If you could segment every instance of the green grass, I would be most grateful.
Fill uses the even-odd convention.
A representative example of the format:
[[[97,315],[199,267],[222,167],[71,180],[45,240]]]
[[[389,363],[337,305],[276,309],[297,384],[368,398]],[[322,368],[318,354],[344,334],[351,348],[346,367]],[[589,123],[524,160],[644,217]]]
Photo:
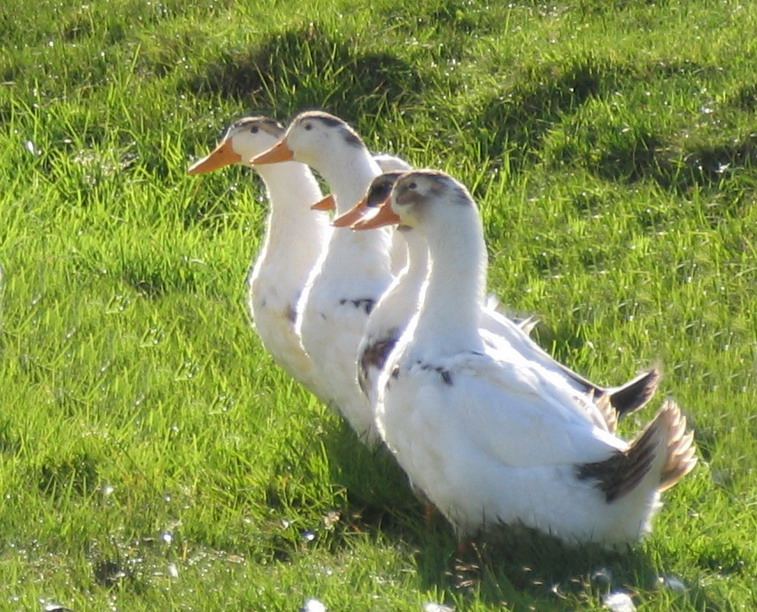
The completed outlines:
[[[295,610],[314,597],[333,610],[420,610],[427,601],[471,611],[600,609],[606,591],[627,589],[642,610],[733,610],[755,608],[757,404],[757,83],[757,9],[753,3],[694,1],[686,3],[577,0],[554,3],[430,0],[414,4],[380,0],[360,9],[345,0],[251,3],[189,0],[94,2],[7,0],[0,8],[0,263],[4,270],[0,316],[0,608],[22,610],[56,602],[74,609]],[[402,154],[416,165],[445,168],[472,188],[482,207],[490,249],[490,286],[512,310],[540,314],[539,339],[557,356],[598,381],[618,383],[655,361],[665,369],[662,390],[682,403],[696,433],[701,465],[666,497],[652,536],[632,551],[612,554],[591,548],[565,549],[542,537],[524,536],[482,546],[461,558],[446,524],[427,525],[403,477],[387,457],[366,452],[343,424],[275,367],[252,331],[244,305],[246,272],[260,242],[264,212],[259,184],[239,167],[197,179],[185,173],[190,161],[207,152],[229,122],[251,111],[283,119],[314,106],[349,119],[374,149]],[[629,437],[652,413],[652,407],[623,427]],[[665,576],[683,581],[684,591],[664,586]]]

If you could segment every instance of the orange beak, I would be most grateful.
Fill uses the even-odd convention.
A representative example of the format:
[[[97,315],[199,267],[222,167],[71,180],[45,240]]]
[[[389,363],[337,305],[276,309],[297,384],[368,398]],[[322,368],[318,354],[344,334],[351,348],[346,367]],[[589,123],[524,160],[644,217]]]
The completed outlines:
[[[240,163],[242,160],[241,156],[234,151],[230,140],[228,139],[222,142],[208,155],[204,158],[194,163],[188,170],[188,174],[201,174],[208,173],[232,164]]]
[[[400,218],[392,209],[390,204],[391,200],[389,197],[377,210],[376,214],[369,218],[359,220],[350,227],[354,230],[361,230],[374,229],[386,226],[400,223]]]
[[[329,194],[314,204],[312,204],[310,208],[313,210],[324,211],[330,211],[336,209],[336,203],[335,198],[333,194]]]
[[[332,225],[335,227],[346,227],[351,226],[361,220],[367,212],[367,202],[366,198],[362,198],[357,204],[348,211],[332,220]]]
[[[275,145],[266,151],[256,156],[249,161],[249,165],[258,165],[278,163],[293,160],[293,153],[287,144],[284,138]]]

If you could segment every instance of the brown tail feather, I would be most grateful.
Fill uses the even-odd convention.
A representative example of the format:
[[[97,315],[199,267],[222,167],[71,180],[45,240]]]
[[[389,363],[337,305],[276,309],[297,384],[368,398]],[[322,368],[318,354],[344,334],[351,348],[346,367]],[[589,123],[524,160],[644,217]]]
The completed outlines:
[[[595,481],[597,486],[605,495],[607,503],[612,503],[634,489],[648,472],[655,457],[655,452],[660,443],[660,434],[658,424],[658,419],[654,419],[631,444],[626,451],[618,451],[614,453],[607,459],[597,462],[583,464],[577,467],[577,477],[582,480],[590,479]]]
[[[612,405],[608,394],[603,394],[594,400],[595,405],[599,410],[607,426],[607,430],[611,433],[616,433],[618,422],[618,413]]]
[[[693,432],[686,433],[686,418],[682,415],[678,406],[672,399],[667,399],[662,410],[667,410],[669,421],[669,429],[670,433],[667,446],[667,459],[661,474],[660,490],[663,491],[675,485],[695,467],[697,460],[695,454],[696,448],[693,441],[694,436]]]
[[[596,485],[605,495],[606,501],[610,503],[621,498],[632,490],[639,484],[649,471],[657,454],[664,449],[666,456],[660,475],[659,490],[664,490],[671,487],[692,470],[696,462],[693,433],[685,434],[686,422],[677,405],[671,400],[667,400],[656,416],[631,443],[626,451],[616,453],[603,461],[584,464],[577,468],[578,479],[591,479],[596,481]]]

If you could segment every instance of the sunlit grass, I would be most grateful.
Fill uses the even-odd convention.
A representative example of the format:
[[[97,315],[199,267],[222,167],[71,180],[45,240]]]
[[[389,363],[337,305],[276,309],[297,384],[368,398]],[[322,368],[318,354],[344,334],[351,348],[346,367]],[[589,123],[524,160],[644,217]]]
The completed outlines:
[[[33,609],[53,601],[75,609],[295,610],[312,597],[334,610],[419,610],[430,601],[464,610],[599,609],[608,590],[629,590],[646,610],[751,609],[754,605],[757,420],[757,273],[755,9],[750,3],[647,3],[576,1],[549,4],[434,0],[413,4],[379,0],[364,8],[347,1],[295,2],[26,2],[11,0],[0,6],[0,264],[4,272],[0,290],[0,485],[1,489],[0,608]],[[536,536],[481,546],[460,559],[453,534],[442,520],[430,525],[391,458],[364,449],[340,420],[273,365],[252,330],[245,307],[247,270],[259,245],[266,209],[258,181],[240,167],[197,178],[185,174],[190,161],[206,153],[229,122],[252,111],[285,119],[311,106],[323,108],[350,120],[373,149],[401,154],[417,166],[445,168],[472,188],[484,216],[490,255],[490,287],[510,309],[542,316],[537,337],[557,356],[601,383],[619,383],[654,362],[665,372],[661,393],[679,400],[696,432],[701,465],[666,497],[652,537],[632,551],[569,550]],[[622,426],[629,437],[652,415],[652,407]]]

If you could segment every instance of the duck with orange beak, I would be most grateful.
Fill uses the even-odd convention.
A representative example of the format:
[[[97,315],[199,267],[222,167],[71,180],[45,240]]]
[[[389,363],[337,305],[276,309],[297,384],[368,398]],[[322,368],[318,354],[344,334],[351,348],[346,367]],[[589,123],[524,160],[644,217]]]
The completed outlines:
[[[490,341],[480,322],[487,266],[482,222],[474,201],[465,187],[444,172],[421,170],[404,173],[396,181],[383,217],[357,224],[366,228],[396,222],[408,232],[417,232],[426,243],[430,265],[420,305],[392,351],[378,381],[377,430],[415,486],[443,513],[463,539],[506,526],[534,528],[571,544],[594,542],[608,547],[633,543],[650,532],[653,515],[660,509],[660,493],[678,483],[697,463],[692,433],[686,433],[686,421],[676,403],[667,399],[653,420],[630,443],[620,439],[591,417],[593,397],[575,391],[565,379],[507,346]]]
[[[374,232],[362,233],[341,231],[333,233],[317,269],[302,297],[302,316],[298,321],[297,330],[307,353],[312,357],[318,377],[326,382],[335,405],[363,441],[373,445],[378,439],[374,425],[372,406],[358,386],[355,376],[358,344],[362,339],[369,314],[393,279],[390,255],[391,234],[386,229]],[[294,160],[307,164],[322,176],[334,193],[337,214],[343,213],[363,195],[370,181],[381,173],[380,167],[356,132],[345,121],[324,112],[310,111],[297,115],[278,144],[249,161],[255,168]]]
[[[391,171],[374,179],[366,195],[349,211],[332,222],[335,227],[351,226],[358,231],[393,225],[406,244],[408,252],[408,268],[398,276],[379,302],[369,318],[365,334],[358,351],[358,379],[361,386],[375,404],[378,379],[389,353],[419,307],[420,294],[428,273],[427,245],[419,234],[402,225],[390,205],[389,198],[393,186],[404,173]],[[590,416],[598,426],[612,432],[616,430],[618,419],[644,406],[653,396],[659,382],[659,370],[653,368],[618,387],[605,388],[592,382],[553,358],[529,337],[528,322],[518,323],[485,304],[481,306],[480,321],[490,343],[504,345],[508,351],[515,351],[566,381],[576,392],[595,398],[597,402],[590,404]]]
[[[324,251],[331,233],[328,215],[309,210],[310,205],[323,197],[318,184],[307,165],[295,162],[255,167],[266,188],[270,207],[262,248],[248,278],[248,305],[252,320],[264,346],[279,366],[323,400],[330,400],[326,389],[316,375],[312,361],[303,348],[296,330],[296,323],[301,314],[300,298],[317,261]],[[266,150],[279,141],[285,130],[280,123],[265,117],[246,117],[231,125],[222,140],[212,152],[192,165],[187,172],[191,174],[205,174],[233,164],[247,165],[250,158]]]

